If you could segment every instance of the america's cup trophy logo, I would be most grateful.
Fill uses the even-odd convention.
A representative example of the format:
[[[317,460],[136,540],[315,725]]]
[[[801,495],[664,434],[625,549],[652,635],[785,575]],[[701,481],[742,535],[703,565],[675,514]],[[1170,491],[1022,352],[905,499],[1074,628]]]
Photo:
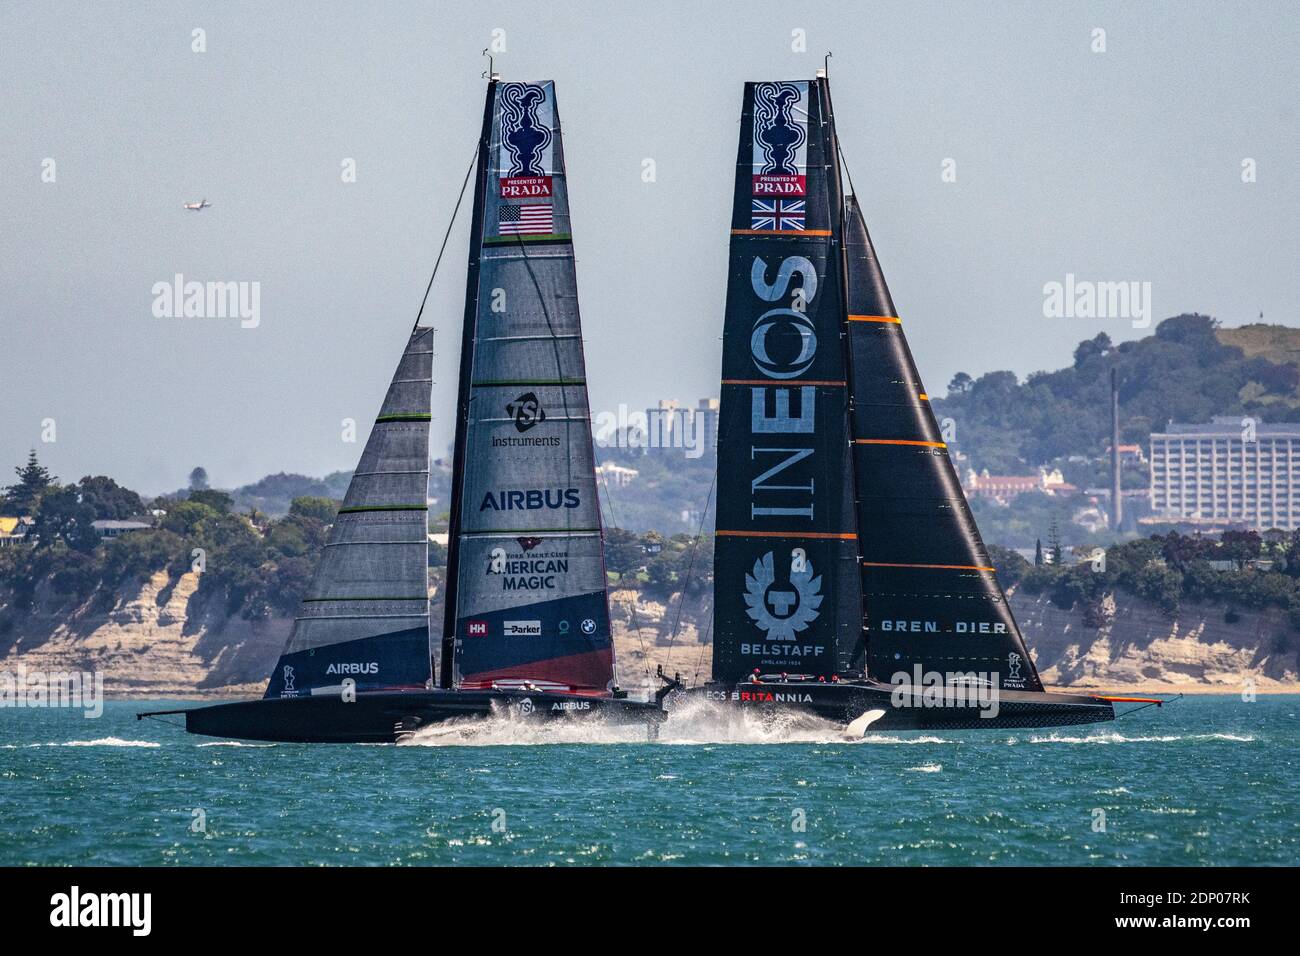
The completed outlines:
[[[753,190],[755,195],[773,195],[804,196],[806,191],[806,176],[803,172],[801,160],[806,157],[807,132],[799,114],[801,109],[806,112],[806,84],[784,83],[763,83],[756,86],[754,94],[754,161]]]
[[[767,639],[776,642],[792,640],[798,632],[804,631],[819,615],[818,609],[823,600],[820,590],[822,577],[814,575],[813,565],[805,558],[792,562],[788,581],[778,582],[775,569],[774,554],[770,551],[754,563],[752,574],[745,574],[747,614],[766,635]]]
[[[500,92],[502,161],[500,185],[502,197],[517,199],[533,197],[552,197],[552,180],[549,160],[554,136],[551,128],[539,117],[540,107],[547,102],[547,90],[542,86],[530,84],[505,84]]]

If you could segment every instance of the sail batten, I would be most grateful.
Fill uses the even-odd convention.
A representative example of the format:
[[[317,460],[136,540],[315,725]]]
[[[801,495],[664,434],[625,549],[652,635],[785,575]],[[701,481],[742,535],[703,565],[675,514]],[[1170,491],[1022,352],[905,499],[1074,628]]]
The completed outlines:
[[[441,685],[480,688],[501,680],[544,681],[589,692],[607,693],[613,682],[613,658],[591,432],[561,132],[553,82],[491,84],[488,92],[476,192],[463,353],[449,565],[449,597]]]

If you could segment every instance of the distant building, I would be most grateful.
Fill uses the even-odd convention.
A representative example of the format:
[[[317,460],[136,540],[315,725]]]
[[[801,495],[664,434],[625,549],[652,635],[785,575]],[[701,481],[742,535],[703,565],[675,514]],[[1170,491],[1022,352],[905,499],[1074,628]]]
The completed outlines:
[[[1040,468],[1037,474],[1019,475],[990,475],[987,468],[978,473],[968,468],[965,484],[967,497],[989,499],[1004,504],[1025,493],[1040,492],[1050,495],[1071,494],[1077,491],[1076,487],[1066,482],[1059,469]]]
[[[92,527],[99,536],[105,538],[115,538],[130,532],[149,529],[153,526],[146,522],[127,520],[97,520],[92,522]]]
[[[34,524],[34,519],[23,516],[0,516],[0,547],[8,547],[22,544],[31,540],[29,533]]]
[[[1120,460],[1122,464],[1132,463],[1145,464],[1147,459],[1143,449],[1139,444],[1126,444],[1122,443],[1118,446]],[[1105,450],[1104,460],[1109,460],[1110,452],[1110,445],[1108,444]]]
[[[716,452],[720,403],[718,399],[699,399],[695,409],[682,406],[675,400],[664,399],[658,402],[656,407],[646,409],[646,433],[643,447],[647,454],[665,450],[680,450],[692,457],[699,457]]]
[[[1217,416],[1208,424],[1169,424],[1164,432],[1151,434],[1150,502],[1153,514],[1150,520],[1193,524],[1205,528],[1230,527],[1293,530],[1300,526],[1300,423],[1261,423],[1235,416]]]
[[[604,462],[595,469],[596,476],[609,485],[617,487],[625,487],[633,483],[640,474],[638,470],[621,466],[613,462]]]

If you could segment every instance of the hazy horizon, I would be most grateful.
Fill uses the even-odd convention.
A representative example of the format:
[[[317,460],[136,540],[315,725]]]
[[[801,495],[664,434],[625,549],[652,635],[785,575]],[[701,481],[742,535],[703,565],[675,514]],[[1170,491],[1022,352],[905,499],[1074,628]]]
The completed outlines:
[[[0,74],[7,90],[0,178],[0,324],[6,361],[0,376],[0,486],[32,448],[62,481],[104,473],[148,495],[183,487],[191,467],[204,465],[214,486],[235,487],[282,470],[315,476],[353,468],[413,319],[479,133],[486,62],[479,54],[503,28],[508,49],[495,60],[505,79],[555,78],[566,149],[592,412],[717,396],[732,179],[743,80],[812,77],[828,48],[839,136],[924,381],[939,395],[956,372],[1031,371],[1067,366],[1077,342],[1104,330],[1116,342],[1149,335],[1162,318],[1195,310],[1226,324],[1300,324],[1297,66],[1298,15],[1285,4],[1096,4],[1080,10],[1028,4],[827,3],[815,11],[771,2],[734,4],[735,16],[700,18],[695,4],[667,1],[651,8],[558,4],[542,19],[531,4],[483,3],[471,10],[400,2],[373,9],[340,3],[98,6],[10,3],[0,9]],[[438,328],[432,446],[438,456],[450,441],[470,221],[463,208],[425,315]],[[188,279],[260,283],[260,320],[155,318],[152,287],[180,273]],[[1067,280],[1151,283],[1151,321],[1045,317],[1043,287]],[[357,444],[340,441],[342,419],[356,419]],[[806,30],[807,53],[792,52],[792,30]],[[1258,181],[1242,182],[1242,161],[1253,160]],[[206,52],[193,52],[193,29],[205,30]],[[204,197],[214,205],[198,214],[180,208]],[[643,182],[643,160],[654,160],[655,182]],[[1106,52],[1094,52],[1096,28],[1105,29]],[[51,418],[58,440],[41,441]],[[339,175],[351,158],[357,181]]]

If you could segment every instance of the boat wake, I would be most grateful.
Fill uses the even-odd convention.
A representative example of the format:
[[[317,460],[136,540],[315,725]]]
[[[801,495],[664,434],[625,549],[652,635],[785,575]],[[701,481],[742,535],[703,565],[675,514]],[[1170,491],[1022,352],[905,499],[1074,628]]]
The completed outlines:
[[[540,722],[519,716],[512,710],[500,710],[488,718],[453,720],[423,728],[399,740],[400,746],[520,746],[579,744],[627,744],[652,742],[664,745],[702,746],[720,744],[749,744],[756,745],[897,742],[891,738],[862,737],[862,732],[853,733],[837,723],[805,713],[790,711],[772,712],[744,711],[695,698],[678,701],[653,740],[644,725],[615,724],[603,721],[596,714],[580,719]]]

